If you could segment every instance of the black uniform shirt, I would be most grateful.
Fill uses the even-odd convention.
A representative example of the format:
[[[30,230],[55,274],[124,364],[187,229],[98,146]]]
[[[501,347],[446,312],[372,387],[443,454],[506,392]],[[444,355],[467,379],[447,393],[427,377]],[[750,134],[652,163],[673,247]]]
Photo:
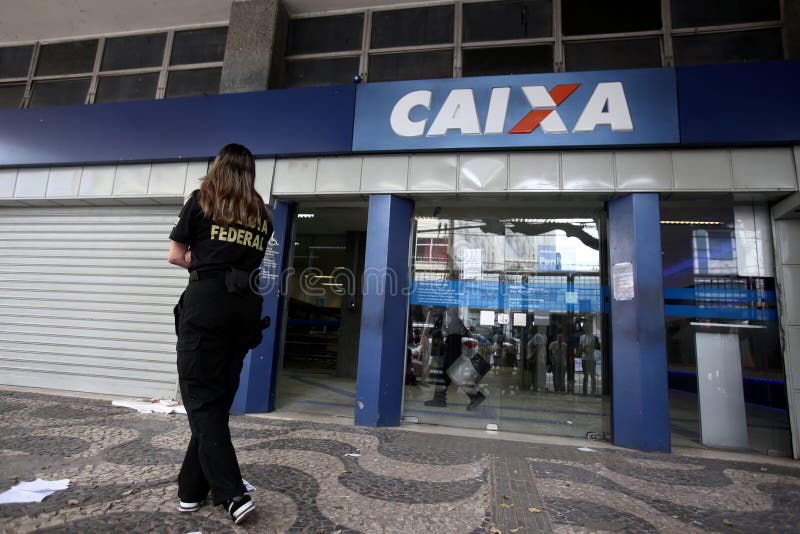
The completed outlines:
[[[244,270],[251,271],[260,265],[264,252],[273,230],[271,223],[266,216],[255,228],[236,223],[229,226],[219,225],[204,216],[197,199],[197,191],[194,191],[182,209],[177,223],[170,234],[170,240],[189,245],[192,255],[189,270],[223,269],[229,266]]]

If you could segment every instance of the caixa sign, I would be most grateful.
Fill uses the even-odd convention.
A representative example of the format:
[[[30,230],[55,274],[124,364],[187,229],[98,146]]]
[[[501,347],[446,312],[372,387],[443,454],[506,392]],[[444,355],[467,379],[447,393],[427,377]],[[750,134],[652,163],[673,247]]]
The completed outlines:
[[[673,69],[645,69],[639,70],[494,77],[369,84],[358,87],[353,151],[478,148],[493,148],[675,144],[679,142],[675,78]]]

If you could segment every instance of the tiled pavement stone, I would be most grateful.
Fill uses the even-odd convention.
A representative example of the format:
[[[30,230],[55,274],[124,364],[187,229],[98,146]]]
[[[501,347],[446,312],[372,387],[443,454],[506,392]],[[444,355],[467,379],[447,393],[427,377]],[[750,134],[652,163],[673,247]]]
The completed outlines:
[[[456,436],[247,416],[231,417],[231,430],[244,477],[258,489],[252,493],[257,509],[250,520],[236,527],[221,509],[206,502],[197,513],[182,514],[177,511],[177,473],[190,432],[184,415],[143,414],[110,406],[110,402],[29,392],[0,390],[0,492],[21,480],[71,478],[72,485],[39,503],[0,505],[0,532],[155,532],[172,533],[203,532],[416,533],[421,532],[508,533],[671,532],[689,534],[696,532],[795,532],[800,520],[800,464],[787,461],[760,462],[754,455],[737,461],[671,454],[651,454],[598,445],[596,452],[581,452],[574,446]]]

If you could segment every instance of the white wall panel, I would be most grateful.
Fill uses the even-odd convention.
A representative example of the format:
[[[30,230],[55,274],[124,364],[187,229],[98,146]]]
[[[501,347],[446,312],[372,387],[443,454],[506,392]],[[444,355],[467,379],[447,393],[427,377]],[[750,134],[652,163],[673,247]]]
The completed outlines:
[[[738,190],[794,190],[798,187],[792,150],[788,148],[748,148],[746,149],[735,149],[731,151],[734,181],[734,187]]]
[[[79,192],[79,196],[94,197],[98,197],[111,196],[113,192],[114,179],[116,170],[116,166],[92,166],[83,168]]]
[[[49,169],[45,168],[43,169],[20,169],[17,176],[16,188],[14,194],[14,198],[44,198],[46,190]]]
[[[457,174],[457,155],[414,155],[411,159],[409,182],[409,190],[413,192],[420,191],[455,191]]]
[[[188,163],[184,162],[182,163],[169,163],[153,164],[151,168],[148,190],[148,195],[153,196],[182,196],[185,185],[188,167]]]
[[[273,194],[309,193],[313,193],[315,189],[318,160],[317,158],[300,158],[296,159],[281,159],[276,162],[273,186]]]
[[[321,192],[355,192],[360,190],[361,175],[362,167],[362,160],[361,156],[350,157],[321,158],[318,167],[316,185],[316,191]]]
[[[797,297],[800,295],[800,265],[788,265],[784,264],[782,268],[783,279],[782,282],[784,295],[786,295],[785,301],[785,313],[784,322],[787,324],[800,325],[800,298]]]
[[[275,160],[270,158],[271,159],[256,159],[255,164],[255,173],[256,171],[255,186],[256,190],[262,197],[265,203],[270,203],[271,192]]]
[[[114,196],[146,196],[149,182],[151,166],[150,164],[141,164],[137,165],[121,165],[117,167],[115,178],[113,193]]]
[[[10,208],[0,210],[0,384],[30,386],[127,395],[171,397],[175,394],[175,341],[172,309],[186,283],[186,272],[166,264],[167,238],[180,207],[102,208],[83,207],[61,208]]]
[[[637,151],[619,152],[615,153],[616,161],[616,186],[618,190],[633,191],[670,191],[672,187],[672,171],[669,151],[651,150],[653,151]]]
[[[559,153],[543,153],[539,154],[509,154],[509,190],[539,191],[543,190],[550,191],[556,191],[560,189],[561,162]]]
[[[609,152],[566,152],[562,154],[563,186],[564,191],[589,190],[614,190],[614,169],[613,154]]]
[[[727,150],[679,150],[672,153],[673,162],[674,184],[675,190],[695,191],[702,190],[732,190],[732,184],[730,155]]]
[[[47,197],[75,197],[78,195],[82,171],[82,167],[66,167],[64,168],[52,168],[50,170],[46,194]]]
[[[459,170],[459,191],[505,191],[508,187],[508,155],[503,153],[495,154],[465,154],[460,157]]]
[[[800,224],[789,221],[776,221],[780,226],[780,230],[777,234],[778,238],[778,245],[780,249],[780,255],[784,264],[791,264],[800,265]]]
[[[0,169],[0,198],[12,198],[15,186],[18,169]]]
[[[380,192],[403,191],[407,189],[408,183],[409,156],[366,156],[363,161],[361,181],[361,191],[366,192]]]
[[[789,325],[784,327],[787,354],[791,354],[795,355],[792,365],[788,366],[787,373],[788,385],[796,390],[800,390],[800,325]],[[797,408],[800,409],[800,404]]]
[[[209,165],[209,161],[198,161],[194,162],[188,162],[186,179],[183,191],[183,196],[186,197],[196,189],[199,188],[200,185],[207,172]],[[257,167],[256,169],[258,174],[258,160],[256,161]]]

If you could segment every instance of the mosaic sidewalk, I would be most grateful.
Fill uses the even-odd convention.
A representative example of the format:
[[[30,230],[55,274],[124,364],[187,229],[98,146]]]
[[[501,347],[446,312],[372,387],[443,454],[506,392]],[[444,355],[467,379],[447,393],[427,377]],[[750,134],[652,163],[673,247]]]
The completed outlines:
[[[70,478],[71,487],[47,497],[42,503],[0,505],[0,532],[204,532],[416,533],[631,532],[796,532],[800,519],[800,463],[720,460],[606,448],[584,453],[574,446],[538,444],[252,417],[232,417],[231,426],[244,477],[257,488],[252,494],[258,510],[244,525],[234,526],[221,509],[207,504],[194,514],[177,513],[176,478],[189,433],[185,415],[144,414],[111,406],[110,402],[15,391],[0,390],[0,492],[21,480]]]

